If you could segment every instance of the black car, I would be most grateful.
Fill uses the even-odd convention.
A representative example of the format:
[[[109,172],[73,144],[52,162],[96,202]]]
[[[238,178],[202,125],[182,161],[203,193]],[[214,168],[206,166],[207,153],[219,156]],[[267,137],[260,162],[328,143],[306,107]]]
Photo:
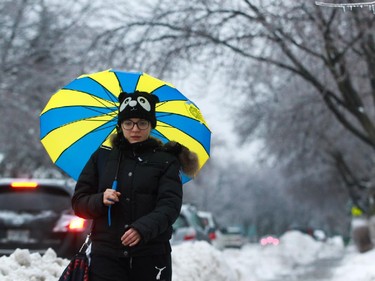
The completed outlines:
[[[90,222],[75,216],[71,207],[71,197],[74,190],[74,186],[68,184],[66,180],[44,179],[21,180],[19,179],[0,179],[0,255],[5,255],[13,253],[16,248],[28,249],[32,252],[38,252],[42,254],[50,247],[61,257],[70,258],[78,251],[84,240],[90,228]]]

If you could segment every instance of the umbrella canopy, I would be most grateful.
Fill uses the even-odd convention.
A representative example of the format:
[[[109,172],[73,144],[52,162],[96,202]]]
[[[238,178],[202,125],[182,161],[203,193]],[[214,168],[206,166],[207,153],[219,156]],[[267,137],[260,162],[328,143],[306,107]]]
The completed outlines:
[[[108,137],[116,131],[118,107],[118,95],[122,92],[132,93],[137,90],[150,93],[158,96],[160,102],[156,104],[157,127],[151,131],[151,135],[159,139],[164,143],[168,141],[176,141],[187,147],[198,155],[200,169],[209,158],[210,150],[210,141],[211,133],[198,107],[171,84],[141,72],[124,72],[109,69],[105,71],[82,75],[58,91],[53,95],[40,115],[40,140],[54,163],[73,178],[77,180],[83,168],[93,152],[101,145],[111,146]],[[184,183],[190,180],[186,175],[182,175]]]

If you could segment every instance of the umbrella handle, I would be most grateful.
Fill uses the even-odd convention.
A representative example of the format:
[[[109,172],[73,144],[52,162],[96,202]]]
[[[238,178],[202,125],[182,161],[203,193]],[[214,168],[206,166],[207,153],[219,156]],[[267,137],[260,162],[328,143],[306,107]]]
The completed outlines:
[[[108,226],[111,226],[111,204],[108,208]],[[117,180],[114,180],[112,184],[112,188],[113,190],[117,190]]]
[[[122,155],[121,151],[119,151],[118,160],[117,164],[115,177],[113,182],[112,185],[112,189],[116,191],[117,189],[117,178],[119,170]],[[111,204],[108,208],[108,222],[109,228],[111,225]]]
[[[117,179],[115,179],[112,184],[112,188],[113,190],[117,190]]]

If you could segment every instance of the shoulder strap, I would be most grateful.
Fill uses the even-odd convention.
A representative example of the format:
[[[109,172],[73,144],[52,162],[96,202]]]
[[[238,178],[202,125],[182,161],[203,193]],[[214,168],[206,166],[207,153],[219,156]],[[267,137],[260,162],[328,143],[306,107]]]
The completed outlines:
[[[97,165],[100,185],[99,183],[99,190],[105,188],[112,187],[113,181],[117,179],[118,170],[121,159],[121,153],[118,149],[114,148],[110,149],[104,148],[100,148],[98,155],[98,160]]]
[[[98,152],[97,165],[97,167],[99,175],[99,177],[101,177],[102,173],[105,169],[105,166],[107,162],[108,158],[111,153],[112,150],[109,148],[101,146]]]

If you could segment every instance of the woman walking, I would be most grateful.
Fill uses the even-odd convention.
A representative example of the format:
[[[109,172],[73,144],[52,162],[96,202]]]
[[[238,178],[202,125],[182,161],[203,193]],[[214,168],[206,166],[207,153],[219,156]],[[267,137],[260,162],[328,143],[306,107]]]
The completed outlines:
[[[118,133],[112,136],[112,149],[101,147],[93,154],[83,170],[77,182],[72,200],[73,209],[78,216],[94,220],[91,235],[92,244],[90,270],[90,281],[128,281],[171,280],[172,272],[170,239],[172,232],[172,226],[179,214],[183,196],[180,170],[190,176],[194,176],[198,169],[198,159],[196,155],[183,146],[176,142],[170,142],[164,145],[159,141],[149,136],[151,131],[156,125],[155,106],[159,99],[155,95],[143,92],[119,94]],[[117,184],[117,188],[111,188],[114,179]]]

